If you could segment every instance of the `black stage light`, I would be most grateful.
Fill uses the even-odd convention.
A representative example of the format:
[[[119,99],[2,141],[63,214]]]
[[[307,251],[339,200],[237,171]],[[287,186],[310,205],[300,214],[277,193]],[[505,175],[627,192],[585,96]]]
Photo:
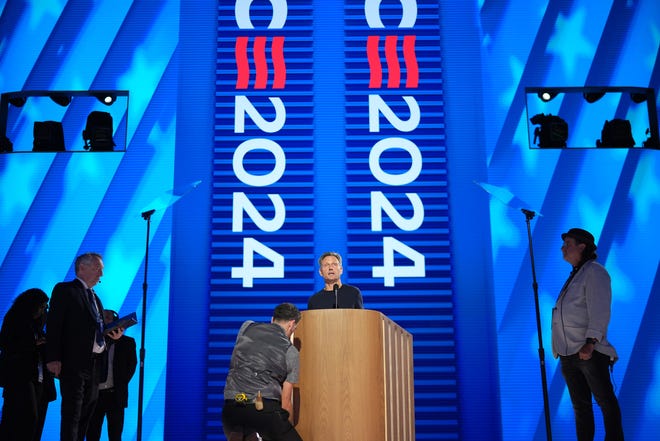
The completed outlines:
[[[52,101],[61,106],[64,107],[68,106],[71,103],[72,97],[67,95],[61,94],[51,94],[50,97]]]
[[[556,115],[546,114],[541,113],[533,116],[530,120],[533,124],[539,126],[534,129],[534,139],[533,143],[538,145],[541,148],[565,148],[567,145],[567,141],[569,133],[569,128],[567,122],[562,118]]]
[[[632,128],[629,120],[616,118],[611,120],[606,120],[601,131],[601,139],[596,140],[596,147],[630,148],[634,147],[635,143],[632,133]]]
[[[65,151],[64,136],[62,123],[57,121],[35,121],[33,127],[33,133],[34,137],[33,144],[33,152],[52,152]]]
[[[17,97],[9,98],[8,100],[10,104],[11,104],[16,107],[23,107],[23,106],[26,102],[27,101],[25,97],[19,96]]]
[[[5,136],[0,135],[0,153],[8,153],[13,152],[13,144],[9,138]]]
[[[115,144],[113,138],[113,119],[111,114],[107,112],[93,111],[88,116],[86,126],[82,133],[83,138],[85,143],[84,148],[91,151],[113,151]]]
[[[599,91],[595,92],[584,92],[583,95],[584,99],[589,103],[593,103],[599,100],[604,96],[606,92],[604,91]]]
[[[638,104],[643,102],[647,100],[647,98],[648,98],[646,93],[631,93],[630,95],[631,99],[633,102]]]

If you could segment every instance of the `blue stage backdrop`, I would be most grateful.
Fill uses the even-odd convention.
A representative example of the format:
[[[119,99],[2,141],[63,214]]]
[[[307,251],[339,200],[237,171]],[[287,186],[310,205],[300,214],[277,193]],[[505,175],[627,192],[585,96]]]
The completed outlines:
[[[37,286],[49,293],[57,282],[72,278],[75,255],[89,250],[103,253],[107,270],[98,291],[105,305],[122,313],[146,311],[142,440],[223,440],[220,418],[222,390],[236,331],[244,319],[268,320],[275,304],[289,300],[304,309],[308,297],[321,286],[316,260],[323,251],[336,250],[345,257],[345,280],[362,288],[366,307],[383,312],[413,334],[417,440],[546,440],[529,241],[520,203],[537,213],[530,223],[537,278],[553,440],[574,440],[573,412],[557,362],[550,356],[550,316],[554,300],[570,269],[560,254],[560,234],[575,225],[590,229],[597,239],[599,259],[611,272],[614,292],[610,338],[621,356],[613,372],[628,441],[649,441],[660,433],[660,335],[658,298],[660,151],[644,148],[646,107],[606,96],[595,104],[612,106],[610,116],[635,122],[633,149],[546,149],[531,145],[527,87],[630,86],[659,88],[660,3],[656,1],[523,0],[489,1],[409,0],[55,1],[0,2],[0,91],[128,90],[123,109],[87,103],[83,109],[111,109],[125,151],[87,152],[82,147],[83,114],[76,98],[67,108],[30,98],[7,122],[15,153],[0,153],[0,315],[21,291]],[[600,139],[604,116],[582,100],[557,97],[546,108],[580,125],[574,134],[586,143]],[[67,152],[32,153],[33,121],[63,121]],[[138,376],[132,382],[123,439],[137,440]],[[58,440],[60,399],[50,404],[43,440]],[[515,202],[507,205],[484,191],[486,185],[509,193]],[[154,208],[149,237],[141,212]],[[141,326],[128,330],[141,347]],[[597,437],[603,436],[598,414]]]
[[[210,428],[209,439],[223,439],[217,418],[222,402],[222,389],[236,332],[245,319],[269,319],[274,305],[289,300],[305,310],[307,298],[321,286],[316,259],[323,251],[339,251],[345,258],[345,282],[361,287],[367,308],[381,311],[414,335],[415,401],[418,439],[434,439],[439,431],[458,436],[458,417],[448,204],[439,18],[439,5],[433,1],[407,1],[382,5],[375,1],[348,1],[344,4],[303,2],[241,3],[219,5],[218,55],[213,173],[211,282],[209,345]]]

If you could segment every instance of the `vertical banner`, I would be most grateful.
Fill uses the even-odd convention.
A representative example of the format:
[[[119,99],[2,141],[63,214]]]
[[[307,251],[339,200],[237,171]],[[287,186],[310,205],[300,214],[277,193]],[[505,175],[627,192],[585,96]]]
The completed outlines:
[[[312,37],[311,2],[288,3],[284,0],[256,3],[240,0],[235,2],[219,2],[216,83],[215,135],[213,160],[212,225],[208,380],[209,390],[209,433],[222,438],[218,412],[222,404],[222,389],[236,332],[244,320],[269,318],[275,305],[284,301],[298,303],[294,293],[310,293],[314,287],[309,275],[309,260],[313,253],[313,198]]]
[[[449,213],[442,82],[439,5],[437,1],[407,0],[384,2],[377,0],[346,0],[345,54],[346,60],[346,108],[347,214],[348,254],[351,258],[351,281],[365,292],[365,307],[380,310],[414,335],[415,401],[418,439],[438,439],[439,434],[458,434],[458,412],[449,223]]]
[[[318,281],[316,261],[320,250],[345,250],[350,283],[362,289],[366,308],[381,311],[414,335],[416,439],[436,439],[439,432],[451,437],[458,433],[458,416],[446,164],[440,52],[439,6],[436,1],[391,1],[367,0],[317,4],[330,18],[314,10],[314,1],[273,0],[266,2],[238,1],[219,5],[215,129],[209,346],[209,439],[222,439],[219,420],[223,387],[236,334],[242,320],[269,318],[275,305],[286,300],[304,308]],[[328,18],[344,26],[326,27]],[[328,89],[343,95],[340,100],[330,94]],[[329,69],[319,69],[314,60]]]
[[[271,8],[250,7],[251,1],[238,1],[231,5],[220,7],[220,35],[218,41],[218,58],[213,176],[213,246],[211,288],[213,293],[222,293],[224,302],[244,303],[254,311],[253,298],[257,292],[269,297],[278,291],[284,293],[283,301],[290,292],[311,290],[307,269],[308,255],[313,254],[313,197],[312,66],[310,62],[312,40],[310,3],[293,8],[284,1],[274,1]],[[307,280],[301,287],[298,280]]]

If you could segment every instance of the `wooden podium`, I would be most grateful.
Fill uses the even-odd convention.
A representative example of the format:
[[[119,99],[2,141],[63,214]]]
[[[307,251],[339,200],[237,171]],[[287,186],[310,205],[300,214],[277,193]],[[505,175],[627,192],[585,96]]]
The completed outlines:
[[[413,368],[412,359],[412,335],[378,311],[351,309],[305,310],[294,336],[294,343],[300,351],[300,378],[294,392],[297,421],[296,428],[304,441],[415,441]]]

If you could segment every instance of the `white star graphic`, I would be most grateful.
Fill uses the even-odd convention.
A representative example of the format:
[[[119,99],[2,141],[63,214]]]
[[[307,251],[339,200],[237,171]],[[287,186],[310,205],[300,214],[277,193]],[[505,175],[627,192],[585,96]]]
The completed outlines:
[[[571,79],[576,69],[578,58],[592,60],[597,47],[587,39],[583,32],[586,18],[586,12],[583,8],[579,8],[572,16],[567,18],[560,14],[557,19],[554,35],[550,39],[547,46],[546,52],[553,54],[560,58],[568,79]]]

